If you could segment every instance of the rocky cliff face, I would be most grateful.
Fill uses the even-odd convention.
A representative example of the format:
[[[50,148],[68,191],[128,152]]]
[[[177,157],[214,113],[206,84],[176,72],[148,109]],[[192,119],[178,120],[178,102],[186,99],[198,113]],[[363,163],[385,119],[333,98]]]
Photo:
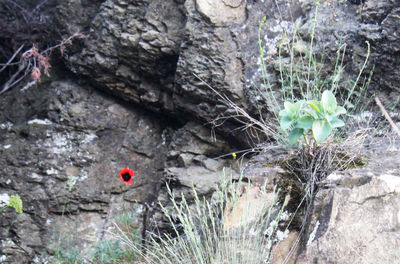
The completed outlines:
[[[137,103],[155,111],[168,112],[184,118],[195,118],[204,122],[210,122],[220,115],[229,115],[229,109],[217,99],[215,95],[197,76],[247,110],[253,110],[257,103],[257,98],[253,92],[260,79],[258,68],[259,53],[258,40],[258,28],[260,20],[265,16],[267,22],[260,33],[261,39],[266,46],[266,60],[269,61],[278,55],[278,44],[284,33],[290,38],[297,24],[297,32],[305,41],[309,40],[314,17],[314,1],[212,1],[204,0],[172,1],[127,1],[110,0],[102,2],[87,1],[97,5],[97,13],[91,12],[91,20],[86,16],[76,15],[89,4],[67,1],[59,5],[58,19],[61,25],[67,25],[65,32],[72,35],[76,30],[85,31],[88,37],[82,44],[82,49],[69,55],[67,59],[72,71],[88,78],[97,86],[129,101]],[[326,54],[326,68],[334,67],[338,46],[346,44],[344,76],[350,79],[355,79],[367,55],[366,40],[371,44],[370,65],[375,65],[375,76],[370,87],[377,91],[396,92],[391,96],[398,96],[397,80],[398,62],[398,22],[396,18],[400,7],[399,3],[388,0],[382,1],[369,0],[364,3],[353,1],[321,1],[316,19],[315,50],[321,54]],[[271,69],[271,85],[278,85],[274,75],[276,69]],[[227,122],[220,130],[231,131]],[[368,67],[366,74],[372,68]]]
[[[1,142],[1,190],[10,194],[19,193],[25,206],[23,215],[17,216],[11,212],[3,215],[1,223],[2,250],[3,254],[9,255],[14,262],[25,263],[35,255],[35,250],[42,251],[45,245],[51,251],[60,237],[72,235],[78,236],[82,232],[87,235],[78,243],[85,245],[102,238],[106,229],[112,224],[113,218],[124,210],[141,209],[136,203],[154,200],[161,179],[167,145],[164,135],[169,127],[166,123],[152,118],[140,110],[132,108],[108,98],[96,91],[82,87],[72,82],[60,82],[51,83],[23,92],[15,91],[6,95],[1,105]],[[118,173],[121,168],[129,166],[136,171],[135,182],[131,189],[119,180]]]
[[[0,120],[1,154],[1,169],[0,188],[2,194],[20,194],[24,204],[24,215],[17,215],[10,210],[1,215],[2,254],[11,262],[26,263],[44,250],[53,255],[60,246],[60,241],[70,240],[74,242],[74,247],[86,248],[80,256],[89,255],[94,242],[110,238],[108,231],[117,217],[128,212],[135,212],[134,220],[139,231],[146,227],[147,207],[154,205],[166,176],[172,177],[177,192],[191,189],[192,181],[208,195],[212,190],[212,186],[217,182],[225,163],[211,158],[230,151],[229,144],[218,138],[212,139],[208,130],[193,122],[177,130],[178,125],[113,99],[89,87],[84,87],[71,81],[53,81],[22,92],[16,90],[6,95],[2,100]],[[131,167],[135,172],[133,186],[126,186],[119,178],[119,170],[124,167]]]
[[[93,242],[110,237],[107,233],[116,217],[129,210],[136,212],[133,222],[138,229],[146,229],[150,224],[148,208],[158,201],[166,203],[167,199],[163,183],[168,180],[172,183],[176,194],[188,191],[193,182],[202,195],[210,195],[223,167],[233,165],[230,158],[215,158],[251,144],[252,140],[230,120],[218,126],[216,137],[206,126],[219,117],[233,114],[202,80],[251,113],[268,109],[257,88],[260,83],[258,37],[260,20],[266,15],[266,24],[259,33],[266,47],[266,60],[272,86],[278,88],[277,68],[271,63],[278,55],[278,45],[285,31],[289,40],[297,24],[297,33],[307,42],[314,17],[314,1],[190,0],[107,0],[57,1],[52,20],[58,31],[66,35],[81,31],[88,37],[74,45],[63,57],[66,66],[73,74],[54,75],[52,80],[22,92],[16,89],[0,97],[0,193],[21,194],[25,207],[25,214],[18,216],[10,211],[0,216],[0,256],[14,263],[27,263],[41,254],[54,254],[61,237],[68,233],[74,235],[79,246],[88,250]],[[331,69],[336,59],[336,49],[341,44],[346,44],[344,76],[349,79],[356,79],[367,54],[366,41],[371,45],[370,61],[365,76],[375,67],[370,89],[381,96],[386,105],[399,99],[399,81],[400,45],[399,23],[400,2],[391,0],[341,1],[320,1],[315,34],[315,51],[326,54],[327,70]],[[301,256],[304,262],[311,261],[313,255],[321,253],[323,261],[342,261],[328,248],[320,249],[313,243]],[[118,171],[126,165],[134,169],[136,174],[133,186],[129,188],[119,180]],[[320,193],[321,201],[331,201],[336,194],[351,195],[350,187],[343,192],[335,187]],[[151,211],[153,218],[161,227],[163,219],[159,211]],[[350,220],[345,217],[344,222],[338,222],[337,228],[345,228]],[[389,205],[381,211],[399,210]],[[317,236],[322,239],[332,233],[324,232]],[[315,219],[322,218],[316,205]],[[387,194],[398,195],[397,187]],[[390,176],[400,176],[397,169]],[[389,229],[397,228],[395,222]],[[324,226],[330,222],[324,218]],[[88,234],[84,238],[79,233]]]

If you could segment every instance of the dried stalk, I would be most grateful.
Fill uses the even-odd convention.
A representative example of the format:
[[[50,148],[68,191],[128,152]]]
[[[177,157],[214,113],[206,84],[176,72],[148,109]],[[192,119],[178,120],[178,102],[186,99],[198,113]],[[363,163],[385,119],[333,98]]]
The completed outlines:
[[[397,126],[393,121],[392,119],[382,104],[378,96],[375,96],[375,100],[376,104],[377,104],[386,120],[387,120],[399,137],[400,137],[400,130]]]

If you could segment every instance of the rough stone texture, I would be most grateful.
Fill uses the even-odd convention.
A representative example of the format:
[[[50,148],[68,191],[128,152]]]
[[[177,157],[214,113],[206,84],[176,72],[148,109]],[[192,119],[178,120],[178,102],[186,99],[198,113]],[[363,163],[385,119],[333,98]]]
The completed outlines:
[[[190,202],[194,199],[193,188],[194,187],[198,195],[210,198],[216,186],[221,180],[224,175],[232,175],[234,178],[238,178],[238,165],[229,154],[226,159],[217,159],[218,156],[232,152],[232,147],[219,136],[212,135],[209,130],[193,122],[189,122],[183,127],[177,130],[173,136],[171,142],[168,147],[165,166],[166,182],[170,187],[172,193],[179,201],[184,194],[186,200]],[[160,229],[168,229],[169,225],[167,220],[160,211],[154,213],[152,220],[153,224]],[[167,191],[166,185],[160,187],[161,189],[157,201],[165,207],[171,206],[170,198]]]
[[[400,243],[400,141],[391,143],[380,142],[379,146],[371,149],[367,166],[340,172],[335,172],[326,179],[316,197],[312,220],[306,240],[307,246],[298,258],[296,263],[383,263],[396,263],[400,261],[399,249]]]
[[[374,0],[369,0],[362,6],[361,13],[361,22],[358,34],[363,37],[371,43],[372,51],[371,55],[372,61],[376,66],[375,73],[376,78],[373,79],[375,89],[381,90],[387,88],[400,92],[399,84],[400,80],[400,64],[399,60],[400,44],[400,29],[399,25],[400,15],[400,2],[387,0],[382,1]]]
[[[80,53],[71,55],[68,59],[72,71],[90,77],[98,86],[121,96],[126,100],[142,104],[154,110],[166,109],[172,111],[173,107],[169,105],[173,79],[183,34],[183,29],[186,19],[182,9],[182,5],[173,1],[111,1],[104,1],[92,21],[81,21],[80,17],[75,17],[73,24],[84,24],[91,29]],[[59,8],[59,21],[69,24],[71,17],[67,11],[74,7],[63,2]],[[67,32],[73,33],[69,28]]]
[[[246,0],[227,0],[223,1],[201,0],[197,0],[196,3],[197,10],[216,26],[220,26],[244,22],[246,18],[245,10],[246,4]]]
[[[87,251],[97,241],[109,237],[105,230],[110,229],[115,218],[128,210],[137,212],[137,227],[140,231],[144,208],[142,204],[155,200],[162,175],[167,143],[163,137],[163,132],[167,125],[163,122],[136,109],[107,98],[93,89],[86,89],[74,83],[60,81],[30,89],[24,92],[17,90],[8,94],[0,100],[0,140],[0,193],[20,194],[24,205],[24,214],[18,215],[10,209],[0,215],[0,255],[7,255],[7,261],[14,263],[27,263],[46,246],[49,253],[54,253],[58,247],[57,241],[75,238],[75,243],[82,249],[81,254],[88,256]],[[128,166],[135,170],[134,184],[129,188],[119,178],[119,169]]]
[[[155,111],[168,113],[186,118],[194,118],[211,123],[215,118],[233,114],[197,76],[247,110],[256,113],[257,109],[268,109],[259,92],[260,81],[258,37],[258,22],[266,15],[267,20],[260,34],[266,49],[265,59],[270,73],[270,82],[273,88],[281,89],[276,77],[278,67],[273,63],[278,54],[278,44],[285,32],[288,42],[292,36],[295,26],[299,22],[297,33],[304,39],[296,48],[296,52],[304,53],[309,41],[315,12],[314,1],[305,0],[301,1],[192,0],[182,1],[165,0],[147,1],[108,0],[103,2],[96,1],[68,3],[60,3],[58,18],[61,24],[72,25],[76,28],[89,29],[81,51],[74,50],[67,58],[71,70],[95,82],[96,86]],[[314,51],[318,54],[325,54],[325,69],[328,73],[334,67],[338,45],[347,45],[342,82],[356,79],[367,55],[366,39],[371,43],[370,65],[375,64],[375,76],[371,84],[372,90],[384,92],[383,99],[385,104],[398,95],[398,51],[399,47],[398,16],[399,2],[390,0],[358,2],[324,0],[319,6],[315,30]],[[232,134],[236,140],[244,144],[246,140],[242,133],[232,131],[235,126],[232,122],[226,122],[216,129],[228,135]],[[89,3],[97,6],[89,14],[82,17],[73,15],[74,9]],[[72,29],[66,27],[65,32],[72,34]],[[288,55],[282,52],[283,60],[288,59]],[[368,65],[365,75],[371,70]]]
[[[24,214],[18,215],[10,209],[0,214],[0,256],[7,255],[7,261],[14,263],[26,263],[42,255],[53,254],[62,247],[79,248],[80,256],[90,259],[96,242],[110,239],[109,231],[113,229],[113,222],[125,213],[133,214],[130,221],[139,234],[149,228],[148,221],[154,212],[156,220],[161,215],[155,202],[168,202],[165,189],[165,175],[169,182],[174,182],[173,191],[178,194],[189,191],[193,183],[201,195],[210,195],[222,175],[222,167],[231,165],[232,158],[219,160],[213,158],[232,151],[232,147],[219,136],[195,122],[190,122],[176,131],[176,124],[167,118],[153,115],[114,99],[88,86],[79,85],[71,81],[54,81],[23,91],[16,90],[6,94],[0,101],[0,194],[20,194],[24,205]],[[133,185],[128,187],[119,178],[119,169],[129,167],[135,170]],[[154,222],[158,226],[162,227],[162,223]],[[161,186],[162,194],[158,195]]]
[[[226,159],[216,159],[218,156],[232,152],[233,148],[221,138],[211,134],[209,130],[193,122],[189,122],[182,128],[177,131],[168,149],[166,164],[166,175],[168,180],[183,187],[191,189],[193,184],[201,195],[211,194],[216,184],[222,176],[222,169],[225,167],[233,167],[234,163],[231,156]],[[192,171],[194,175],[188,175],[186,171]]]
[[[375,140],[362,151],[367,158],[367,166],[332,173],[322,183],[315,199],[311,222],[299,245],[295,242],[298,237],[298,229],[293,229],[293,223],[288,237],[273,247],[271,263],[282,263],[286,259],[287,263],[397,263],[400,259],[398,250],[400,243],[400,141],[395,139],[391,141],[386,138]],[[247,164],[243,176],[258,186],[267,180],[267,190],[271,191],[275,185],[282,186],[281,183],[288,174],[281,166],[281,162],[290,154],[284,149],[279,147],[269,146],[266,150],[250,160]],[[298,202],[303,199],[303,192],[298,195],[292,185],[289,203],[286,208],[290,213],[297,209]],[[283,189],[281,194],[287,195],[287,190]],[[291,257],[286,258],[294,246]],[[254,204],[260,201],[256,198]],[[236,219],[240,219],[240,213]],[[294,207],[290,204],[294,203]]]
[[[86,32],[90,29],[90,25],[93,19],[99,11],[100,6],[104,0],[65,0],[62,5],[57,5],[56,12],[53,14],[58,18],[55,20],[63,24],[56,25],[60,28],[65,28],[65,32],[74,32],[82,32],[80,33]],[[71,19],[72,17],[76,17],[80,19]]]

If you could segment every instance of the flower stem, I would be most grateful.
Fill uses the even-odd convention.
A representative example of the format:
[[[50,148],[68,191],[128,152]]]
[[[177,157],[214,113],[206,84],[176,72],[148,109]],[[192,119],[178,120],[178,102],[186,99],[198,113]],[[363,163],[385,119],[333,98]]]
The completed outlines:
[[[303,136],[305,141],[308,147],[309,146],[310,148],[310,145],[305,133],[303,133]]]

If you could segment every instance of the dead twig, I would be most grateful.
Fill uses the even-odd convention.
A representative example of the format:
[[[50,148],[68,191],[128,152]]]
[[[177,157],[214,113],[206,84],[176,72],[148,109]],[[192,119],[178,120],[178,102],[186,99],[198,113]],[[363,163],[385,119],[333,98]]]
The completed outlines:
[[[2,64],[0,64],[4,66],[0,69],[0,73],[1,72],[6,68],[9,66],[18,64],[16,63],[12,63],[12,62],[15,58],[20,52],[24,46],[24,44],[22,44],[17,50],[6,63]]]
[[[50,59],[50,55],[52,51],[59,48],[62,56],[67,45],[71,45],[74,38],[84,38],[85,36],[80,33],[75,33],[67,38],[60,41],[60,43],[56,45],[50,47],[40,52],[39,52],[38,48],[34,45],[28,50],[22,53],[18,62],[13,62],[17,56],[21,51],[25,45],[21,45],[18,49],[10,58],[6,63],[2,64],[3,66],[0,70],[1,73],[6,67],[14,65],[18,65],[18,68],[12,75],[4,84],[0,91],[0,95],[7,91],[20,82],[25,79],[26,76],[31,75],[32,79],[36,82],[40,81],[42,72],[49,76],[49,69],[51,65],[49,61]]]
[[[232,111],[225,116],[220,116],[214,119],[212,123],[215,127],[222,125],[226,120],[231,119],[235,120],[238,123],[242,125],[236,129],[241,129],[247,131],[253,137],[258,137],[254,133],[258,132],[268,137],[272,137],[277,134],[276,129],[272,126],[267,125],[266,123],[258,120],[249,115],[246,111],[235,103],[225,95],[223,95],[219,92],[197,75],[193,73],[193,75],[201,81],[205,85],[214,92],[227,107]]]
[[[386,120],[387,120],[399,137],[400,137],[400,130],[394,122],[382,104],[378,96],[375,96],[375,100],[376,104],[377,104]]]

